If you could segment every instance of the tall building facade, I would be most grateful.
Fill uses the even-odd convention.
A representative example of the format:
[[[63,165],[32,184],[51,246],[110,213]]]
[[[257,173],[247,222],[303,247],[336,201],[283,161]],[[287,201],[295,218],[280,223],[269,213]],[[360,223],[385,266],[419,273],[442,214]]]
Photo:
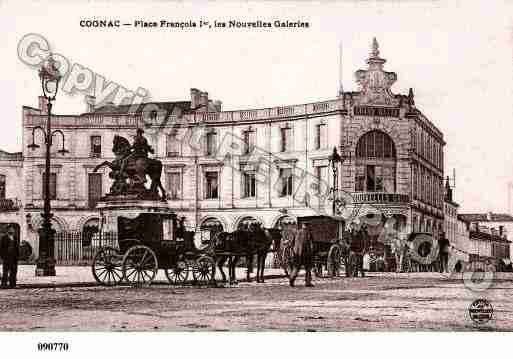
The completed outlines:
[[[374,39],[366,68],[355,73],[359,91],[341,91],[338,97],[327,101],[269,108],[222,111],[222,102],[208,99],[208,93],[192,88],[189,101],[150,103],[134,106],[108,104],[97,107],[91,97],[86,112],[78,115],[52,115],[52,127],[64,133],[66,147],[70,152],[63,155],[57,152],[63,146],[62,139],[56,137],[52,149],[52,169],[50,175],[54,227],[59,231],[82,230],[85,226],[98,225],[99,214],[94,205],[109,189],[111,183],[106,166],[95,173],[94,168],[103,161],[113,161],[112,146],[114,135],[122,136],[131,141],[137,128],[143,128],[147,139],[154,149],[154,157],[163,162],[162,180],[167,192],[168,205],[192,227],[215,228],[232,231],[248,221],[258,220],[268,227],[275,227],[298,216],[331,213],[333,179],[330,158],[334,148],[342,155],[342,162],[338,164],[337,186],[347,199],[346,207],[356,209],[360,215],[376,209],[396,218],[397,226],[415,231],[431,232],[438,236],[443,230],[444,201],[443,192],[443,134],[415,105],[413,89],[406,94],[394,94],[390,88],[397,80],[397,73],[384,71],[385,59],[380,57],[378,43]],[[34,127],[44,125],[46,118],[44,99],[40,99],[38,108],[23,106],[23,152],[20,156],[18,173],[7,180],[18,188],[22,203],[17,217],[22,229],[23,237],[37,248],[37,229],[41,223],[40,213],[43,205],[44,148],[33,149],[27,146],[34,142],[42,144],[41,134]]]

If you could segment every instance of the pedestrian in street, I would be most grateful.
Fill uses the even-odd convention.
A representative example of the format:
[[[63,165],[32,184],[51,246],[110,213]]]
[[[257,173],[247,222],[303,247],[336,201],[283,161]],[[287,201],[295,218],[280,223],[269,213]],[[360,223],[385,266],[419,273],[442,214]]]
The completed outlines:
[[[3,235],[0,239],[0,259],[2,259],[2,270],[3,270],[1,282],[1,287],[6,288],[9,281],[9,288],[13,288],[16,287],[16,281],[18,261],[20,249],[20,241],[16,234],[15,228],[12,224],[7,227],[7,233]]]
[[[450,244],[448,239],[446,238],[444,233],[442,233],[438,240],[439,252],[440,269],[440,273],[447,272],[449,272],[448,268],[449,250]]]
[[[305,267],[305,287],[313,287],[311,271],[313,266],[313,242],[311,233],[307,227],[306,223],[302,223],[300,228],[296,234],[292,245],[293,259],[293,267],[290,274],[289,283],[292,288],[296,278],[302,265]]]

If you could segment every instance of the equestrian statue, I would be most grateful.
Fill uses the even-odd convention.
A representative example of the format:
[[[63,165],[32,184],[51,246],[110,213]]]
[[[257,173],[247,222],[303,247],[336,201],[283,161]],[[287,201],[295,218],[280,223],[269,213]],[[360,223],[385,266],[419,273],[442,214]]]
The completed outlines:
[[[138,127],[132,146],[126,138],[118,135],[114,136],[112,152],[113,151],[115,158],[112,162],[105,161],[95,167],[94,172],[105,166],[109,167],[111,171],[109,176],[113,181],[110,191],[105,197],[108,198],[131,198],[147,200],[166,199],[166,193],[161,182],[162,167],[162,162],[156,159],[147,157],[149,153],[154,153],[153,148],[149,145],[147,140],[143,135],[144,131]],[[149,189],[145,186],[147,179],[147,175],[151,181]]]

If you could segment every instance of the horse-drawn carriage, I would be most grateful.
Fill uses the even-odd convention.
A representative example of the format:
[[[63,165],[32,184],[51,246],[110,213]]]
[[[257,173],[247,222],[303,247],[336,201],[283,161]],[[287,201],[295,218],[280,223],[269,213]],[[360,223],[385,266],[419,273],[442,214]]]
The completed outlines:
[[[404,243],[404,249],[401,254],[403,258],[399,260],[400,256],[396,255],[397,260],[396,267],[400,272],[424,272],[439,271],[440,265],[438,244],[433,239],[432,233],[414,232],[409,235]]]
[[[287,243],[291,242],[287,237],[294,234],[302,224],[307,224],[308,228],[313,240],[314,254],[313,260],[314,264],[313,270],[317,277],[327,276],[332,277],[339,276],[342,272],[346,273],[346,269],[348,254],[348,247],[346,243],[345,222],[342,218],[320,215],[318,216],[306,216],[297,218],[297,224],[286,226],[283,231],[283,236],[281,252],[281,261],[282,267],[288,276],[289,271],[288,264],[291,260],[291,250]]]
[[[176,217],[173,213],[165,212],[160,213],[140,211],[133,215],[118,215],[107,218],[107,227],[111,230],[117,230],[117,247],[101,247],[94,258],[92,266],[93,276],[98,283],[109,286],[115,285],[125,282],[132,285],[150,284],[155,278],[159,269],[164,269],[168,281],[172,284],[181,284],[188,280],[190,272],[194,282],[208,283],[214,281],[215,271],[215,263],[211,253],[206,249],[198,249],[194,242],[195,233],[177,227]]]

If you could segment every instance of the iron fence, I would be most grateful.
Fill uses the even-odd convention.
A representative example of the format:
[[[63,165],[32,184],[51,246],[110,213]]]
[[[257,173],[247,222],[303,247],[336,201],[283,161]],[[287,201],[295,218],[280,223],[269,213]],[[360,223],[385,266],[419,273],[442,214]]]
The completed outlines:
[[[107,232],[102,234],[101,236],[97,233],[93,233],[89,231],[78,231],[76,232],[59,232],[55,234],[54,247],[54,254],[57,265],[90,265],[96,253],[101,247],[110,246],[118,249],[117,233]]]

